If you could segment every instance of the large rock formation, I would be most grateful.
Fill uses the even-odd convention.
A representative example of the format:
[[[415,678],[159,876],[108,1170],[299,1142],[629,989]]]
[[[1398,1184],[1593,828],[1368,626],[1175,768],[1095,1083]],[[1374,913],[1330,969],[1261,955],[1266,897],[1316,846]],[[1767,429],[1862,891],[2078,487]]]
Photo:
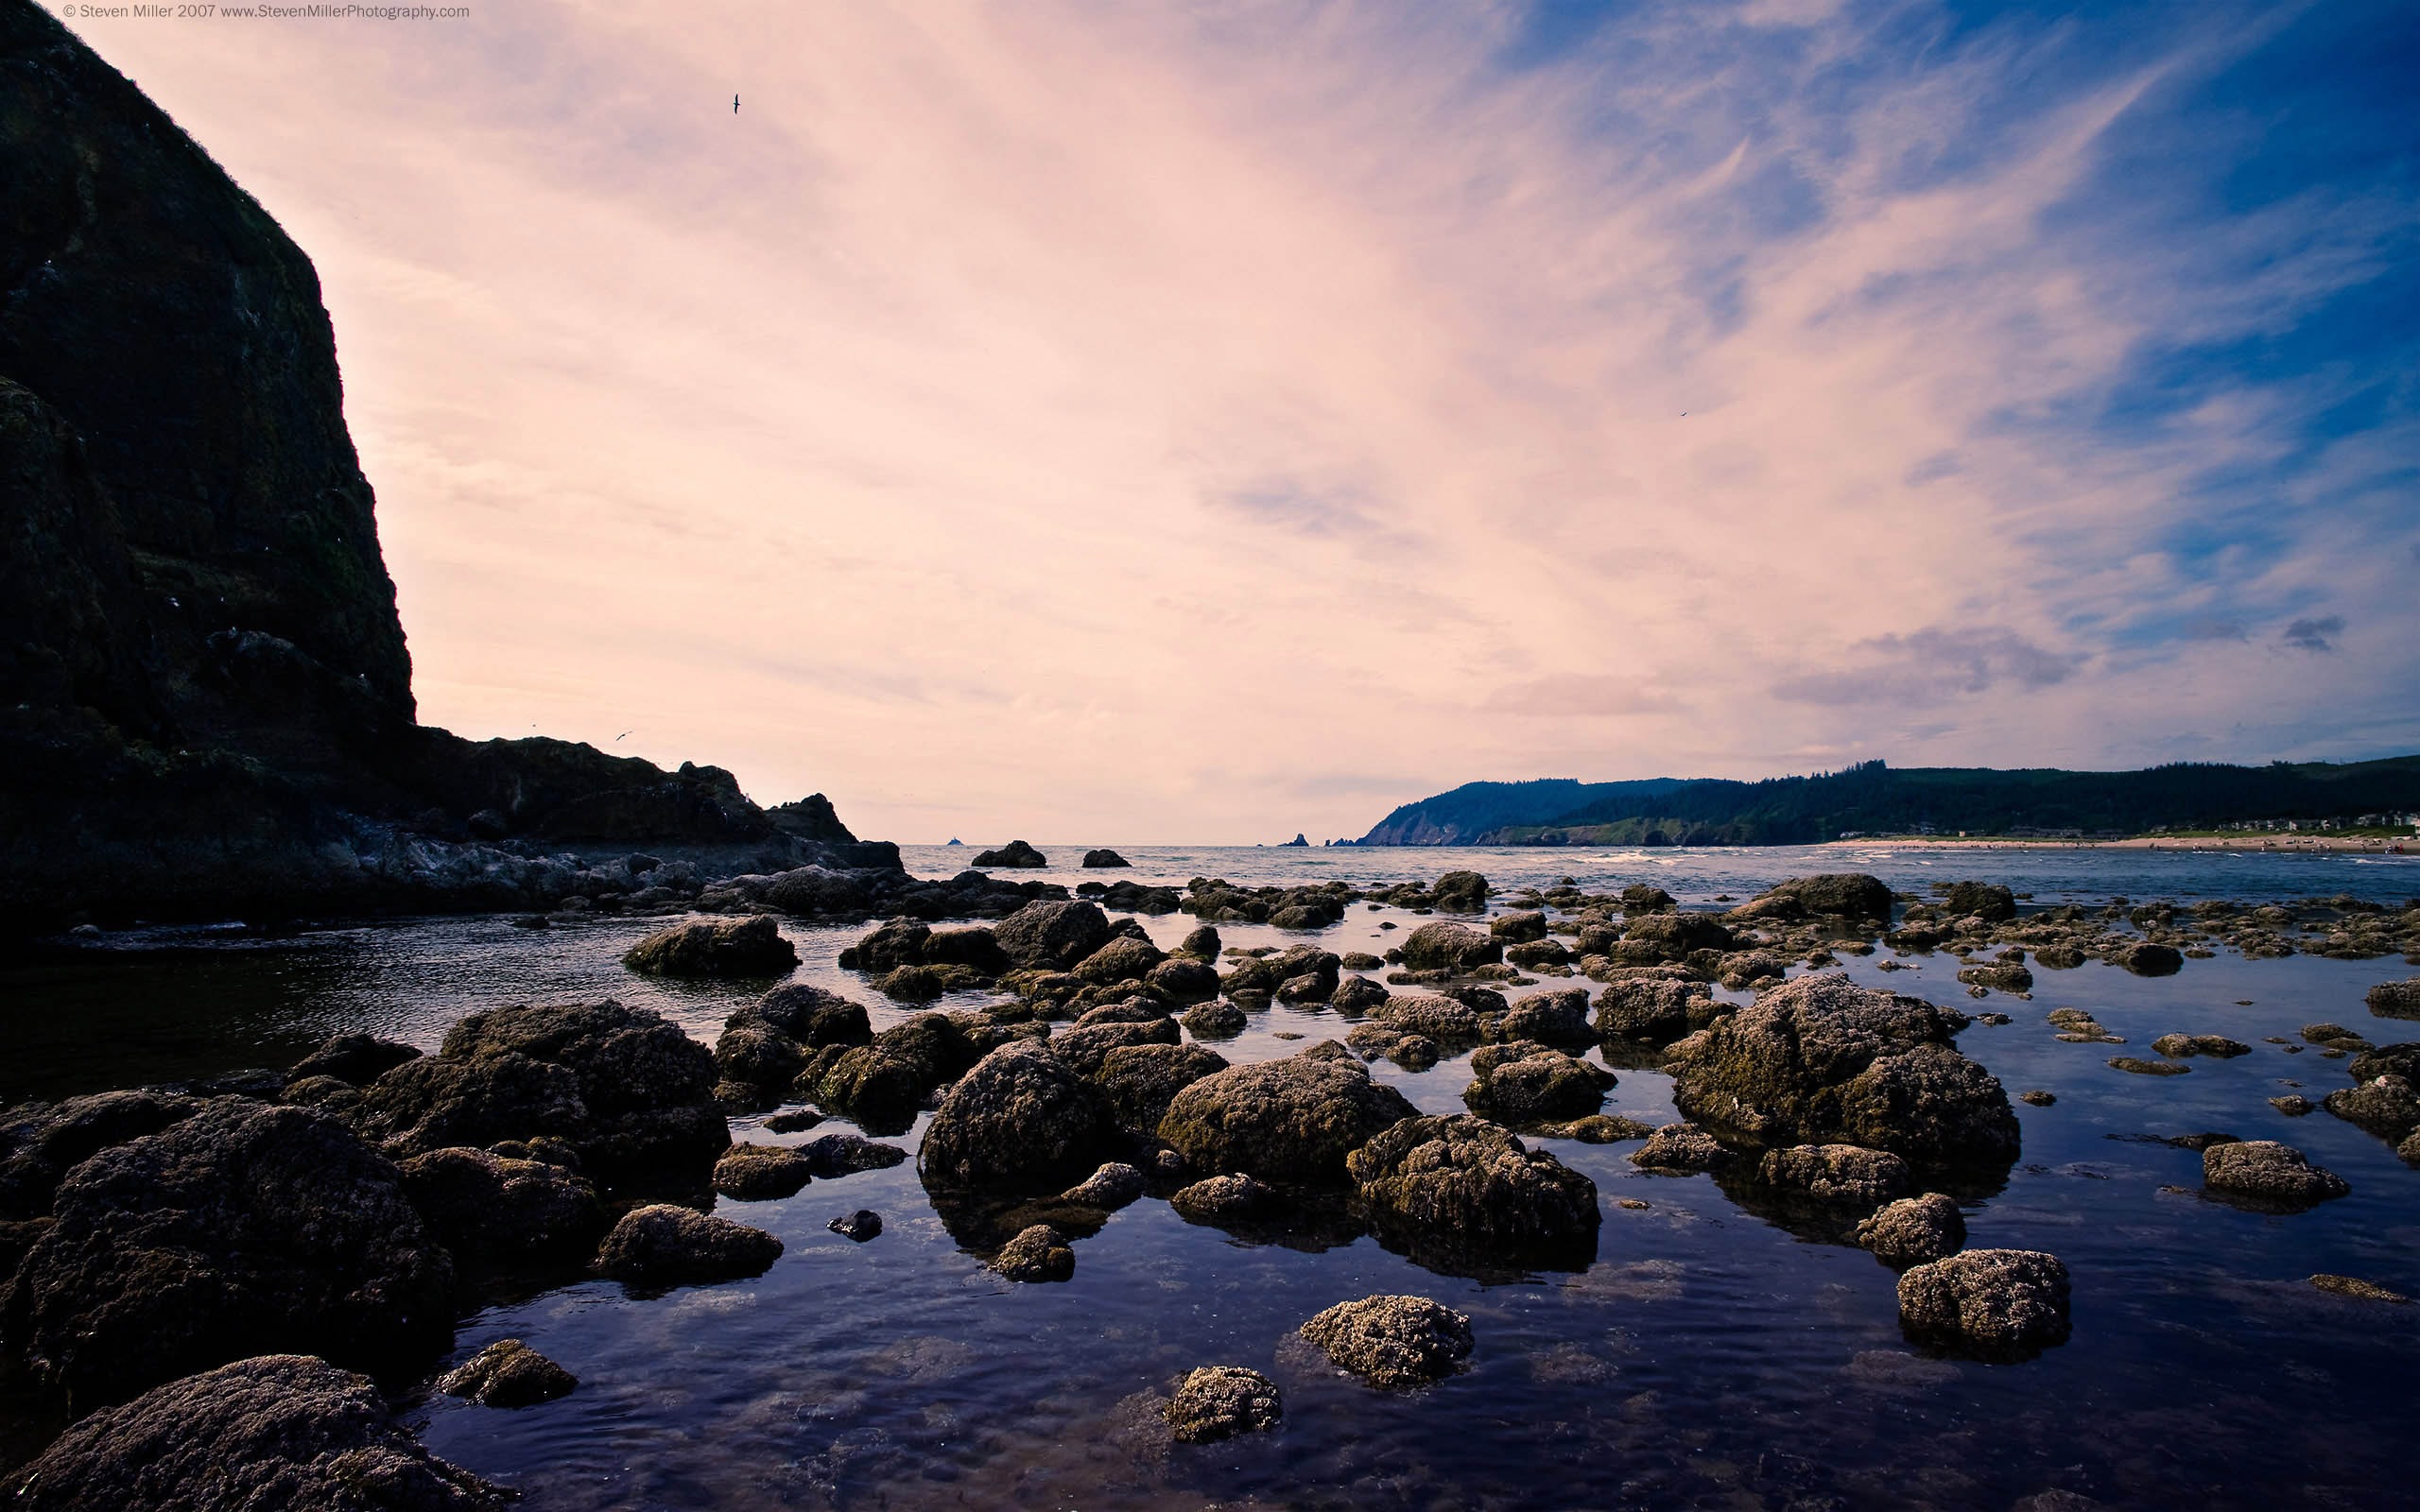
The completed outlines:
[[[684,765],[676,773],[560,740],[471,742],[416,724],[409,660],[373,518],[373,498],[346,429],[332,329],[311,263],[263,209],[142,94],[38,6],[0,10],[0,490],[8,502],[0,585],[0,907],[21,928],[87,910],[111,916],[526,904],[562,898],[575,866],[541,864],[529,847],[596,842],[692,855],[724,870],[896,864],[895,850],[856,846],[828,805],[811,798],[769,816],[717,768]]]

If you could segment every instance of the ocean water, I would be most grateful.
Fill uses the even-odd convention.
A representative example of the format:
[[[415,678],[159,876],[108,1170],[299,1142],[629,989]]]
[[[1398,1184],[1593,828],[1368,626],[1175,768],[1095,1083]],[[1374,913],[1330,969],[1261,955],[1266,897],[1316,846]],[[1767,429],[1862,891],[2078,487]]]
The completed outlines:
[[[1597,1182],[1605,1218],[1593,1264],[1491,1283],[1429,1271],[1349,1230],[1300,1247],[1247,1243],[1145,1198],[1076,1245],[1072,1281],[1011,1284],[955,1242],[908,1165],[814,1183],[791,1198],[717,1209],[781,1236],[789,1249],[763,1278],[640,1298],[607,1281],[571,1286],[463,1316],[455,1358],[520,1336],[581,1378],[573,1396],[516,1412],[422,1397],[408,1418],[435,1452],[520,1491],[530,1509],[813,1507],[2004,1507],[2054,1487],[2125,1508],[2414,1505],[2407,1439],[2420,1311],[2319,1293],[2305,1279],[2325,1270],[2420,1294],[2420,1177],[2379,1141],[2323,1112],[2290,1120],[2266,1099],[2347,1085],[2342,1062],[2297,1045],[2301,1024],[2332,1019],[2381,1041],[2420,1037],[2362,1008],[2367,986],[2413,973],[2402,961],[2200,959],[2159,980],[2099,965],[2039,974],[2032,999],[1969,1000],[1947,955],[1885,974],[1885,954],[1847,961],[1858,980],[2014,1017],[1960,1040],[2009,1088],[2052,1091],[2054,1107],[2019,1106],[2025,1153],[2002,1189],[1966,1203],[1970,1245],[2051,1250],[2075,1277],[2073,1340],[2017,1365],[1950,1359],[1902,1338],[1889,1268],[1737,1202],[1709,1177],[1653,1177],[1628,1163],[1633,1145],[1535,1141]],[[329,1032],[361,1027],[431,1047],[456,1017],[500,1003],[609,994],[657,1008],[706,1040],[755,988],[667,985],[624,972],[618,953],[654,921],[607,919],[534,933],[489,918],[417,920],[290,935],[166,931],[0,971],[15,1052],[0,1068],[0,1096],[44,1095],[292,1059]],[[1044,872],[1054,879],[1402,880],[1471,866],[1502,885],[1574,877],[1592,889],[1651,880],[1690,902],[1816,869],[1871,869],[1904,889],[1973,875],[2053,902],[2110,897],[2411,897],[2420,878],[2402,858],[2167,856],[2139,852],[1333,850],[1124,848],[1132,872]],[[1478,1344],[1465,1373],[1423,1391],[1383,1395],[1334,1371],[1291,1337],[1305,1318],[1370,1293],[1423,1294],[1470,1314]],[[2351,1196],[2290,1217],[2249,1213],[2201,1197],[2198,1155],[2144,1139],[2210,1129],[2290,1142],[2352,1183]],[[1287,1416],[1276,1432],[1205,1447],[1170,1444],[1155,1408],[1183,1372],[1208,1363],[1250,1366],[1280,1383]],[[2136,1052],[2167,1031],[2229,1034],[2256,1052],[2158,1079],[2111,1070],[2109,1047],[2057,1042],[2045,1013],[2084,1006]],[[1274,1005],[1217,1049],[1236,1062],[1290,1054],[1344,1027],[1330,1012]],[[908,1016],[833,960],[863,930],[789,925],[803,976],[866,1002],[878,1026]],[[1373,1066],[1425,1111],[1460,1112],[1467,1056],[1416,1074]],[[1653,1123],[1676,1117],[1661,1073],[1621,1068],[1606,1108]],[[1320,944],[1381,951],[1400,911],[1357,907]],[[829,1218],[862,1207],[881,1212],[886,1232],[861,1246],[825,1230]],[[1296,943],[1306,936],[1221,924],[1229,945]],[[910,850],[910,869],[946,874],[963,850]],[[1166,946],[1195,922],[1182,913],[1141,921]],[[737,1138],[796,1143],[849,1125],[779,1137],[738,1119]]]

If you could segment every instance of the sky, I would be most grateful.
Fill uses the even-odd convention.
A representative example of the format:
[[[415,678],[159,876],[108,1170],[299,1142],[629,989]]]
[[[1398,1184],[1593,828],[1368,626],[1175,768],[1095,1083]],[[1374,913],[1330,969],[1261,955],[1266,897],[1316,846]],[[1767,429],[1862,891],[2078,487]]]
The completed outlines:
[[[689,6],[477,0],[457,20],[70,18],[271,212],[317,264],[413,661],[421,718],[475,737],[550,733],[659,761],[722,765],[764,803],[824,791],[858,834],[906,840],[1238,843],[1358,835],[1392,806],[1474,779],[1780,776],[1851,764],[2129,767],[2173,760],[2349,759],[2420,750],[2420,11],[2413,5],[1741,0],[1330,5],[800,0]]]

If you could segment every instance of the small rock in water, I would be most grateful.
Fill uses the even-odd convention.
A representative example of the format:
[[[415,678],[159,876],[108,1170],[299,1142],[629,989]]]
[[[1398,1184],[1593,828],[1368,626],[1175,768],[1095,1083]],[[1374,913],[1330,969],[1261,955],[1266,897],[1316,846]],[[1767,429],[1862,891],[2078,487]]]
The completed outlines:
[[[1672,1172],[1698,1172],[1717,1170],[1729,1162],[1731,1155],[1713,1136],[1692,1123],[1684,1122],[1660,1126],[1651,1133],[1641,1149],[1631,1154],[1632,1162],[1648,1170]]]
[[[879,1215],[872,1210],[858,1210],[853,1212],[832,1219],[826,1227],[831,1230],[859,1244],[876,1237],[882,1232],[883,1225]]]
[[[1636,1198],[1622,1198],[1616,1200],[1616,1206],[1621,1209],[1632,1211],[1647,1211],[1652,1206],[1648,1200]]]
[[[1941,1343],[1956,1343],[1989,1353],[2018,1352],[2065,1342],[2069,1334],[2070,1279],[2064,1263],[2048,1253],[2009,1249],[1974,1250],[1913,1267],[1901,1277],[1897,1288],[1903,1328],[1913,1336]]]
[[[1207,1443],[1273,1427],[1282,1418],[1282,1400],[1276,1385],[1259,1373],[1237,1366],[1207,1366],[1195,1369],[1184,1378],[1163,1413],[1178,1442]]]
[[[2042,1107],[2053,1106],[2057,1100],[2055,1094],[2047,1090],[2033,1089],[2021,1091],[2018,1095],[2018,1100],[2031,1106]]]
[[[1022,1230],[999,1250],[990,1267],[1009,1280],[1025,1282],[1066,1281],[1073,1276],[1074,1255],[1058,1230],[1047,1224],[1036,1224]]]
[[[2308,1278],[2309,1284],[2318,1289],[2352,1298],[2394,1304],[2410,1304],[2411,1298],[2403,1294],[2361,1279],[2321,1272]]]
[[[781,1240],[760,1230],[666,1203],[639,1208],[625,1215],[608,1235],[597,1255],[596,1269],[601,1274],[634,1285],[664,1285],[713,1282],[762,1275],[784,1251]]]
[[[907,1152],[898,1146],[875,1143],[855,1134],[833,1134],[822,1136],[799,1148],[810,1162],[813,1176],[828,1179],[862,1171],[894,1167],[907,1160]]]
[[[2314,1110],[2315,1105],[2309,1099],[2299,1094],[2287,1094],[2268,1099],[2271,1105],[2286,1116],[2292,1117],[2306,1116]]]
[[[643,973],[683,977],[739,978],[779,976],[797,967],[797,949],[780,934],[777,920],[769,915],[754,915],[739,920],[700,920],[673,926],[646,936],[625,953],[623,963],[630,969]]]
[[[1858,1243],[1888,1263],[1903,1267],[1938,1261],[1957,1252],[1964,1243],[1967,1230],[1956,1201],[1941,1193],[1931,1193],[1893,1202],[1858,1225],[1856,1234]]]
[[[2211,1147],[2204,1152],[2204,1185],[2208,1191],[2247,1200],[2257,1206],[2294,1211],[2348,1194],[2350,1186],[2332,1172],[2311,1164],[2299,1149],[2273,1141],[2238,1141]]]
[[[710,1182],[717,1193],[743,1201],[777,1199],[792,1195],[811,1181],[815,1162],[806,1153],[791,1147],[736,1143],[717,1160]]]
[[[2251,1046],[2222,1036],[2174,1033],[2161,1036],[2152,1041],[2152,1049],[2161,1056],[2181,1057],[2202,1056],[2227,1058],[2251,1054]]]
[[[2107,1061],[2112,1068],[2132,1074],[2157,1076],[2170,1076],[2189,1074],[2192,1068],[2170,1061],[2156,1061],[2135,1057],[2116,1057]]]
[[[1438,1381],[1461,1368],[1475,1345],[1468,1316],[1423,1297],[1375,1296],[1330,1307],[1304,1324],[1300,1335],[1324,1350],[1334,1364],[1382,1389],[1401,1389]]]
[[[1761,1160],[1758,1176],[1766,1184],[1800,1192],[1820,1200],[1861,1203],[1870,1206],[1895,1198],[1906,1192],[1912,1181],[1909,1165],[1896,1155],[1851,1144],[1806,1144],[1768,1151]]]
[[[1168,1200],[1181,1216],[1192,1221],[1208,1224],[1247,1219],[1264,1214],[1280,1201],[1274,1189],[1245,1175],[1229,1174],[1200,1180],[1175,1192]]]
[[[535,1404],[569,1394],[579,1383],[570,1373],[520,1340],[508,1338],[493,1344],[438,1382],[438,1390],[488,1406],[512,1408]]]
[[[813,1108],[803,1108],[776,1113],[765,1120],[764,1127],[769,1132],[779,1134],[801,1132],[815,1127],[823,1121],[825,1115]]]
[[[1143,1172],[1132,1165],[1121,1162],[1110,1162],[1102,1165],[1082,1182],[1062,1193],[1059,1200],[1076,1205],[1112,1211],[1128,1206],[1143,1194],[1147,1184]]]

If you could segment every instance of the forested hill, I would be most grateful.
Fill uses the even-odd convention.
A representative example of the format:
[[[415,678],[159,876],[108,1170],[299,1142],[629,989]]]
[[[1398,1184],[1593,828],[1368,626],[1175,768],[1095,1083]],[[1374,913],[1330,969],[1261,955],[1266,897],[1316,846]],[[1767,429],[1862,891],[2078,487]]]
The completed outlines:
[[[1472,783],[1396,809],[1358,842],[1369,846],[1536,843],[1804,844],[1834,839],[1844,833],[1908,833],[1926,830],[2002,835],[2024,830],[2129,833],[2271,820],[2310,821],[2420,812],[2420,755],[2353,764],[2275,764],[2255,767],[2210,764],[2176,764],[2128,773],[2046,769],[1893,768],[1876,760],[1834,772],[1754,782],[1663,779],[1591,784],[1566,780]]]

